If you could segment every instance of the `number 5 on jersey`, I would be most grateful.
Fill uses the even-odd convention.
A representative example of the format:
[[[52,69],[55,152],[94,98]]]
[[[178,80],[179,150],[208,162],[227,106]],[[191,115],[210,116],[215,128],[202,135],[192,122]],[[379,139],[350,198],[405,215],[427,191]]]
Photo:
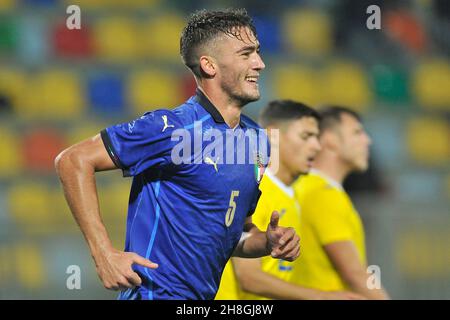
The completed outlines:
[[[229,207],[226,214],[225,219],[225,224],[228,228],[231,225],[234,219],[236,207],[235,197],[238,197],[239,195],[239,191],[237,190],[233,190],[230,196]]]

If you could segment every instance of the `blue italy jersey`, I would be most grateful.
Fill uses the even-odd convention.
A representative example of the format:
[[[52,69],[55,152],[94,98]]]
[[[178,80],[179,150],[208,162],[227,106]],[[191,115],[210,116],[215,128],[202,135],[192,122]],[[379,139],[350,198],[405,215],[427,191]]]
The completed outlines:
[[[268,139],[255,122],[242,114],[238,128],[230,129],[218,111],[201,91],[197,90],[196,95],[174,110],[158,110],[147,113],[134,121],[109,127],[101,132],[102,139],[109,154],[117,166],[122,169],[125,176],[133,176],[128,212],[125,251],[136,253],[160,265],[156,270],[136,265],[132,266],[143,280],[141,286],[121,292],[119,299],[214,299],[223,269],[240,239],[246,217],[253,213],[260,195],[258,184],[268,160]],[[250,132],[256,133],[258,143],[248,143]]]

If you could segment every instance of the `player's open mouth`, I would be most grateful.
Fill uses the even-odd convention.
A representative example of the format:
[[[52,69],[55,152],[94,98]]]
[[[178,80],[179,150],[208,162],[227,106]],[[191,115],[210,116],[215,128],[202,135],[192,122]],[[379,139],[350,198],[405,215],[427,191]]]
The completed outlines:
[[[308,157],[307,160],[308,166],[312,166],[312,165],[314,161],[315,157]]]
[[[257,84],[258,80],[258,76],[248,76],[244,79],[248,82],[252,83]]]

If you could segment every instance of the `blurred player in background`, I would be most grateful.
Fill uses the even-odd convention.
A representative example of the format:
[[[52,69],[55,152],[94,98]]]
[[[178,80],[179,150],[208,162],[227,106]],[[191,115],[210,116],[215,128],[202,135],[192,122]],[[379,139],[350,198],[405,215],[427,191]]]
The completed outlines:
[[[321,117],[320,128],[320,141],[322,149],[318,154],[314,162],[313,168],[308,175],[302,177],[295,183],[294,188],[302,210],[302,225],[301,232],[303,252],[301,259],[298,264],[298,283],[304,286],[325,291],[348,290],[360,294],[369,299],[388,299],[387,295],[383,288],[375,289],[369,289],[367,283],[369,275],[367,271],[364,230],[360,218],[342,184],[346,177],[353,172],[364,172],[368,167],[370,139],[364,129],[358,114],[344,107],[331,106],[323,109],[320,113]]]
[[[294,226],[299,234],[300,228],[301,209],[297,203],[292,186],[300,174],[305,174],[310,170],[313,161],[320,149],[319,138],[319,114],[311,108],[301,103],[288,100],[271,101],[262,111],[260,117],[260,124],[270,132],[274,129],[279,129],[279,146],[271,144],[273,149],[279,148],[279,166],[277,171],[270,163],[260,186],[262,194],[252,220],[258,227],[267,225],[273,211],[278,211],[280,215],[280,226]],[[278,299],[359,299],[359,295],[348,292],[327,292],[320,290],[303,287],[296,284],[296,280],[299,276],[297,264],[301,263],[302,256],[295,261],[290,262],[264,257],[260,259],[251,259],[233,258],[228,262],[222,277],[221,284],[216,299],[232,300],[237,299],[263,299],[267,298]]]
[[[262,233],[253,225],[251,216],[260,195],[259,186],[260,177],[256,175],[267,162],[231,164],[220,162],[218,157],[204,157],[202,152],[211,142],[202,139],[200,152],[189,149],[186,162],[175,163],[172,152],[180,140],[171,138],[175,130],[191,134],[200,124],[222,134],[231,129],[242,130],[237,140],[246,140],[246,130],[255,130],[259,134],[258,125],[241,113],[242,108],[248,103],[259,99],[258,76],[265,66],[259,54],[259,45],[255,28],[245,10],[209,11],[203,10],[191,16],[181,36],[181,57],[194,75],[198,85],[197,94],[175,110],[158,110],[147,113],[134,121],[109,127],[96,136],[70,147],[57,157],[56,166],[70,208],[88,243],[100,278],[107,289],[121,290],[120,299],[214,299],[224,266],[232,254],[245,257],[259,257],[267,255],[292,261],[299,256],[299,239],[292,228],[279,227],[276,212]],[[125,252],[114,248],[101,219],[94,172],[121,168],[125,176],[134,176],[129,203]],[[231,152],[233,157],[239,152],[236,146]],[[244,229],[249,236],[240,241]],[[266,137],[260,137],[266,145]],[[259,155],[259,150],[250,150]]]

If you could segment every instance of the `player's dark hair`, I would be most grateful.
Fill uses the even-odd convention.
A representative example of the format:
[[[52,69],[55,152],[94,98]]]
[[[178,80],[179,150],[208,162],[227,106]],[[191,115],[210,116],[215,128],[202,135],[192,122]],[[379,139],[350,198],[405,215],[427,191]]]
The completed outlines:
[[[311,117],[315,118],[320,123],[320,116],[318,112],[312,108],[302,103],[291,100],[274,100],[269,103],[261,112],[259,118],[260,125],[265,128],[271,125],[278,124],[291,121],[300,119],[304,117]]]
[[[360,115],[356,112],[346,107],[342,106],[330,105],[320,107],[319,112],[321,118],[320,125],[319,123],[320,132],[323,132],[323,130],[330,129],[341,123],[342,119],[342,115],[345,114],[349,115],[353,117],[359,121],[361,121]]]
[[[215,11],[201,10],[194,13],[190,16],[187,24],[181,33],[180,44],[180,52],[183,62],[197,77],[201,77],[201,72],[199,62],[199,54],[198,50],[201,46],[206,44],[210,41],[222,34],[226,34],[236,38],[242,41],[242,37],[237,29],[241,27],[248,27],[253,33],[256,38],[257,34],[252,20],[245,9],[227,9],[222,11]]]

